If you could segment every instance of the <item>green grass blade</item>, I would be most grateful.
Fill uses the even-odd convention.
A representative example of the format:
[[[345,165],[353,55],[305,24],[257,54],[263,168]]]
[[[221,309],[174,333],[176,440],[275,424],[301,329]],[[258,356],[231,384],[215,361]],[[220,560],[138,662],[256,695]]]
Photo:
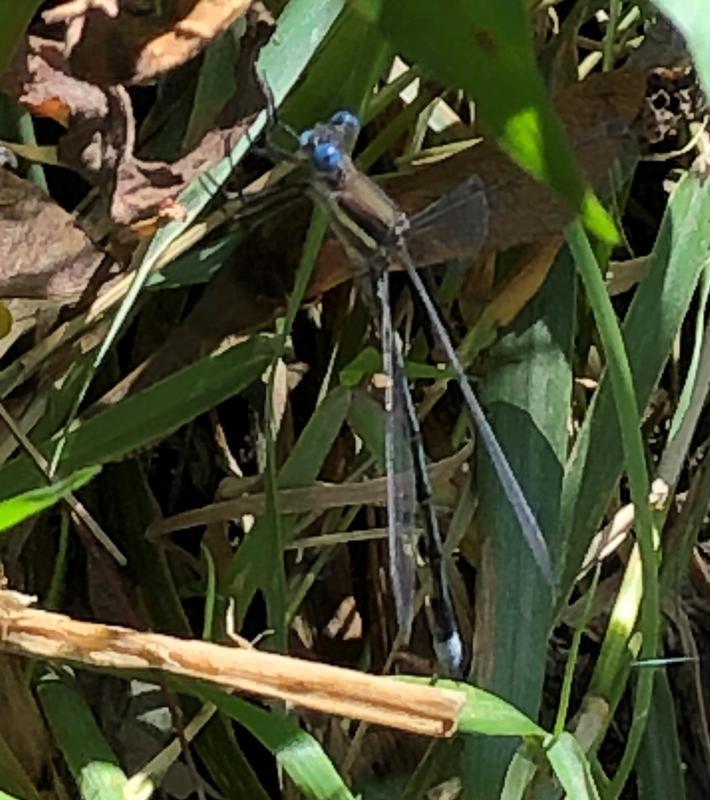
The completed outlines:
[[[11,800],[40,800],[41,795],[35,788],[31,779],[8,744],[4,736],[0,735],[0,785],[11,794],[0,793],[0,798]]]
[[[465,697],[465,702],[459,715],[457,727],[458,732],[471,734],[475,733],[490,736],[506,736],[545,737],[547,732],[516,707],[494,694],[465,683],[446,679],[437,680],[437,686],[462,692]],[[432,679],[403,676],[400,680],[415,683],[430,684]]]
[[[206,702],[212,702],[224,713],[249,730],[276,758],[279,765],[289,776],[304,795],[311,800],[354,800],[351,793],[317,741],[296,724],[275,711],[267,711],[207,684],[176,680],[175,684],[181,691],[196,695]]]
[[[81,797],[87,800],[126,800],[123,792],[128,779],[118,763],[116,757],[98,725],[88,704],[77,688],[53,676],[48,676],[40,682],[37,691],[43,709],[58,746],[62,753],[76,782]]]
[[[503,149],[534,177],[552,186],[581,217],[587,227],[603,240],[612,243],[618,241],[618,234],[611,218],[586,184],[563,129],[555,113],[537,67],[527,6],[522,0],[500,0],[494,4],[486,0],[450,3],[443,9],[426,0],[410,0],[405,11],[397,0],[384,0],[381,24],[393,44],[409,58],[432,72],[449,85],[463,88],[476,100],[481,119],[491,130]]]
[[[662,371],[685,316],[710,245],[710,185],[692,172],[684,178],[671,197],[652,253],[650,267],[633,300],[623,326],[624,338],[631,363],[638,406],[645,407]],[[563,594],[569,591],[591,541],[606,511],[622,470],[622,451],[618,419],[609,378],[605,375],[591,403],[567,464],[562,497],[562,527],[567,553],[562,584]]]
[[[273,361],[269,372],[265,413],[266,464],[264,479],[266,502],[262,531],[259,537],[262,563],[270,567],[266,573],[267,580],[263,587],[267,608],[267,617],[269,626],[274,632],[273,646],[280,652],[285,652],[287,648],[286,607],[286,576],[284,558],[284,528],[279,510],[278,487],[278,471],[276,447],[276,433],[271,422],[275,418],[274,401],[279,361]]]
[[[292,488],[309,485],[315,480],[346,418],[350,403],[350,391],[343,388],[336,388],[323,401],[312,416],[280,471],[278,481],[279,488]],[[270,576],[274,567],[268,552],[265,552],[261,537],[269,535],[264,529],[266,517],[257,520],[256,524],[235,555],[226,577],[224,591],[235,594],[237,608],[240,614],[245,612],[258,588],[268,585]],[[284,544],[288,543],[290,526],[289,516],[281,522],[284,526],[283,539]]]
[[[578,741],[570,733],[562,733],[546,750],[547,756],[559,781],[567,796],[576,800],[600,800],[600,796],[591,773],[590,765]]]
[[[655,672],[653,701],[646,730],[640,750],[636,770],[639,788],[639,800],[652,800],[665,797],[675,800],[684,800],[686,796],[685,779],[685,772],[678,735],[678,722],[674,707],[675,700],[669,682],[666,670],[658,668]]]
[[[145,534],[146,529],[156,516],[156,499],[151,495],[145,472],[135,458],[107,467],[89,490],[95,490],[99,498],[111,497],[111,503],[104,503],[104,518],[108,530],[121,530],[121,542],[128,556],[128,568],[132,584],[140,589],[140,606],[145,608],[146,624],[153,629],[184,637],[194,636],[181,603],[181,598],[170,568],[170,561],[164,548],[152,542]],[[247,797],[254,800],[267,800],[266,791],[261,787],[254,769],[234,738],[230,723],[220,716],[215,716],[206,726],[194,742],[196,752],[209,773],[210,779],[224,797]],[[187,697],[182,707],[187,720],[198,711],[198,702]],[[215,619],[216,628],[222,620]]]
[[[55,482],[48,486],[26,492],[0,503],[0,531],[3,531],[53,505],[64,497],[91,481],[100,472],[100,467],[89,467],[78,471],[66,478]]]
[[[523,800],[526,791],[538,768],[536,753],[526,742],[518,749],[514,756],[506,773],[505,780],[500,796],[500,800]]]
[[[648,500],[650,485],[648,470],[641,434],[641,422],[633,378],[622,334],[596,259],[580,222],[574,222],[567,228],[566,237],[572,251],[592,309],[603,346],[619,422],[625,464],[634,506],[637,545],[640,555],[643,579],[632,602],[641,605],[642,658],[654,658],[658,649],[660,617],[660,605],[658,585],[658,537]],[[632,769],[642,737],[652,697],[653,673],[642,672],[638,679],[634,696],[634,715],[620,766],[607,792],[608,797],[618,797]],[[608,679],[599,687],[603,697],[609,697],[613,690],[616,676],[607,671]],[[607,666],[604,648],[594,673],[604,675]],[[608,631],[611,637],[616,637],[613,615]],[[632,558],[628,568],[632,568]]]
[[[88,465],[116,460],[143,446],[157,442],[200,414],[212,408],[220,402],[241,391],[261,375],[274,353],[274,340],[255,337],[216,356],[210,356],[191,365],[83,423],[69,434],[60,465],[60,471],[67,473]],[[44,485],[44,479],[29,460],[22,455],[0,469],[0,496],[7,497]],[[46,453],[51,449],[52,443],[48,442],[39,448]]]

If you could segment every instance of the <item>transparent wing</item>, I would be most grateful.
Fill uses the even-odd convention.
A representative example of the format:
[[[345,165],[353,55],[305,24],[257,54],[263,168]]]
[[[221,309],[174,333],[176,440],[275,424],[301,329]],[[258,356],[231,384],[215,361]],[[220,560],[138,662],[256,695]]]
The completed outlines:
[[[424,527],[424,547],[432,575],[432,591],[431,602],[434,620],[434,643],[439,662],[454,676],[460,675],[463,659],[463,649],[451,597],[443,554],[442,541],[433,501],[427,462],[413,400],[406,377],[402,344],[397,332],[393,330],[389,300],[389,276],[384,268],[377,279],[376,294],[379,310],[383,363],[388,379],[385,397],[385,443],[388,496],[388,527],[390,571],[401,642],[405,644],[409,641],[414,613],[417,541],[415,525],[415,511],[420,506]]]
[[[406,376],[400,340],[395,332],[395,346],[393,354],[393,375],[396,403],[401,406],[406,417],[407,439],[413,466],[417,505],[421,513],[424,531],[422,543],[431,577],[431,591],[430,600],[433,619],[433,633],[434,647],[439,664],[445,668],[450,677],[461,677],[463,667],[464,651],[451,594],[441,534],[437,515],[433,500],[433,492],[428,470],[428,464],[415,407]]]
[[[419,266],[454,258],[474,257],[481,249],[488,235],[489,223],[489,205],[483,181],[478,176],[472,176],[412,217],[406,236],[408,250],[414,263]]]
[[[406,269],[409,279],[421,301],[437,338],[442,347],[453,370],[466,405],[508,500],[520,526],[522,534],[526,541],[535,560],[553,592],[555,591],[555,578],[550,554],[546,541],[516,477],[472,388],[436,307],[414,265],[405,243],[401,241],[399,256]]]
[[[383,270],[377,278],[376,287],[384,370],[388,378],[385,394],[385,452],[387,473],[389,562],[399,632],[402,643],[407,644],[411,634],[416,572],[416,547],[415,532],[416,484],[410,445],[406,403],[401,391],[406,384],[398,374],[402,364],[401,343],[392,326],[391,311],[389,301],[389,281],[387,271]]]

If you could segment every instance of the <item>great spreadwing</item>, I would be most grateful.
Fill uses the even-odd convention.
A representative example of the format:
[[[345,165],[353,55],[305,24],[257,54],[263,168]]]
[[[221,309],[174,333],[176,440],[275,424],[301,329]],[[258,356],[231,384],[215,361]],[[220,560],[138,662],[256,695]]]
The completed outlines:
[[[464,656],[446,575],[441,537],[417,415],[405,371],[402,342],[392,323],[388,268],[395,262],[403,267],[451,367],[470,414],[538,567],[552,586],[554,582],[548,548],[536,520],[469,382],[437,309],[411,258],[409,245],[440,239],[453,248],[458,242],[462,252],[477,252],[487,236],[488,206],[484,185],[473,176],[410,219],[372,179],[356,169],[349,154],[360,130],[359,120],[351,113],[343,110],[300,136],[300,152],[312,166],[312,194],[327,209],[334,230],[354,264],[362,296],[373,318],[381,343],[386,383],[385,449],[387,470],[390,571],[401,640],[408,641],[412,623],[417,545],[414,536],[415,508],[420,507],[424,532],[423,548],[432,572],[432,606],[435,628],[435,644],[438,657],[452,672],[459,672]]]
[[[552,588],[555,584],[547,545],[533,513],[472,388],[432,298],[415,267],[412,253],[432,253],[438,243],[445,243],[447,252],[468,255],[479,251],[487,235],[488,205],[485,188],[479,178],[472,176],[410,219],[377,184],[355,167],[350,154],[361,127],[357,116],[342,110],[300,136],[297,160],[309,166],[308,186],[313,199],[327,211],[331,225],[354,265],[360,292],[373,320],[381,344],[385,377],[385,456],[387,483],[389,566],[401,643],[408,643],[413,622],[417,556],[420,550],[415,534],[416,507],[420,509],[423,533],[421,548],[432,575],[431,601],[435,648],[439,662],[453,674],[460,674],[464,655],[447,576],[441,536],[416,409],[405,371],[403,343],[393,324],[390,302],[389,268],[396,264],[404,269],[445,355],[469,413],[537,565]]]

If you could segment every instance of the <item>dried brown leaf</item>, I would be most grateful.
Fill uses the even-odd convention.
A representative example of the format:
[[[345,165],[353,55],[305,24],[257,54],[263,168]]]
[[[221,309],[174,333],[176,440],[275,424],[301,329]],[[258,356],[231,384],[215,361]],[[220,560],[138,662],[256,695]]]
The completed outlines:
[[[208,132],[193,150],[175,162],[146,161],[134,156],[136,135],[134,115],[129,95],[123,86],[115,85],[104,88],[74,77],[58,43],[31,36],[26,48],[18,54],[12,70],[1,79],[0,86],[13,95],[31,111],[54,118],[69,129],[59,140],[58,152],[61,163],[77,171],[107,197],[111,219],[120,225],[130,225],[157,218],[175,218],[175,198],[188,183],[220,161],[237,142],[264,103],[253,66],[264,32],[262,27],[257,35],[254,48],[248,48],[248,64],[241,62],[239,66],[243,73],[250,73],[253,79],[250,89],[241,95],[239,107],[231,103],[221,112],[220,127]]]
[[[33,184],[4,169],[0,169],[0,296],[33,298],[69,302],[80,297],[102,263],[104,255],[75,224],[73,218]]]
[[[92,83],[106,87],[117,84],[138,84],[151,82],[195,57],[212,41],[224,32],[235,20],[244,15],[252,4],[252,0],[193,0],[170,4],[171,16],[147,15],[127,2],[120,7],[109,0],[77,0],[50,10],[42,16],[47,23],[66,23],[63,50],[70,63],[72,74]]]

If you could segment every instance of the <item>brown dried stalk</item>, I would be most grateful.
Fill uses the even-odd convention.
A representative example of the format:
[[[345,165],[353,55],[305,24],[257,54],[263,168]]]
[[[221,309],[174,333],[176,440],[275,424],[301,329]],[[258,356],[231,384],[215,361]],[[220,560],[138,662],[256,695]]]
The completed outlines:
[[[405,682],[388,677],[374,676],[347,669],[256,650],[225,646],[199,640],[189,640],[116,626],[74,620],[66,615],[29,608],[35,598],[3,589],[0,593],[0,649],[22,655],[69,661],[94,667],[133,670],[158,669],[173,674],[206,680],[228,688],[284,701],[310,709],[430,736],[451,736],[456,730],[459,716],[465,701],[464,694],[455,690]]]

